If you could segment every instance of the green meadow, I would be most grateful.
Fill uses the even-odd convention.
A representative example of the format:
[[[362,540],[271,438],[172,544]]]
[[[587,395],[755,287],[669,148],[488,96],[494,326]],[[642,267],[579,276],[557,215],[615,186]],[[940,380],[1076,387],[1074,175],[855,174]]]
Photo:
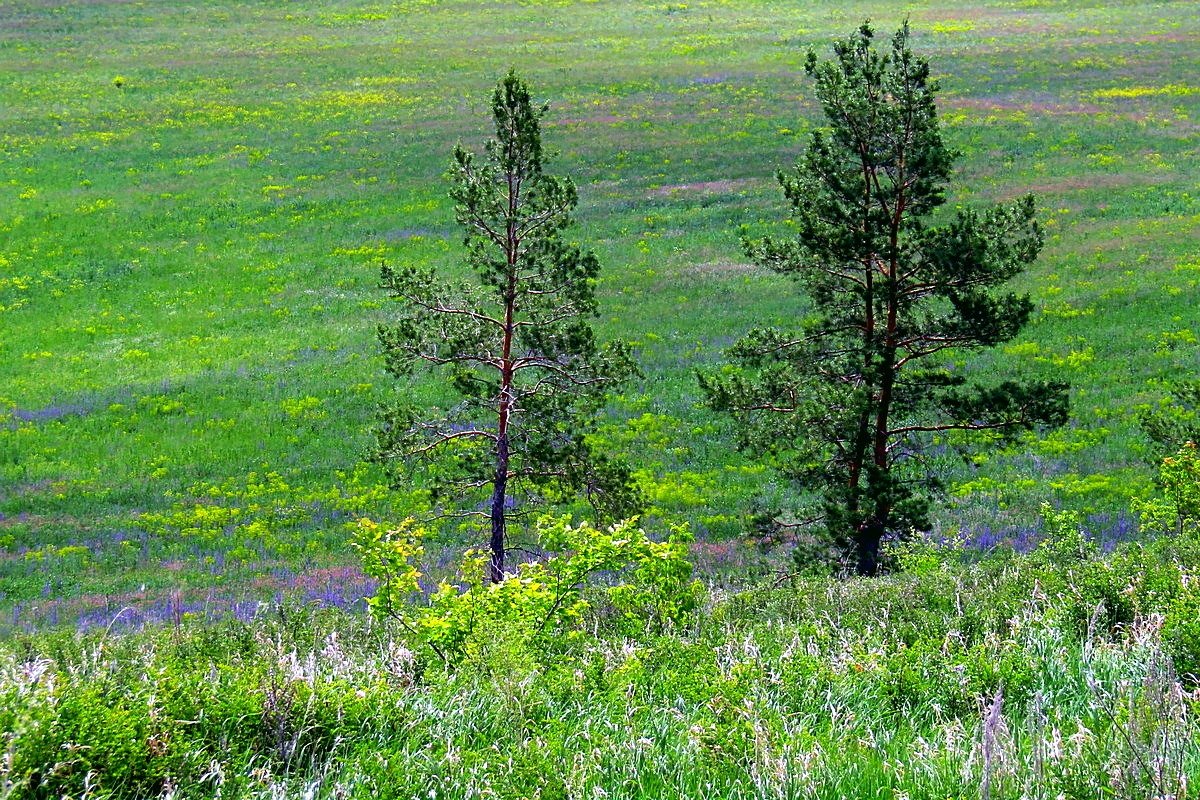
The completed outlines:
[[[466,2],[7,0],[0,5],[0,800],[11,798],[910,798],[1193,798],[1199,785],[1200,541],[1193,526],[1139,525],[1138,502],[1156,494],[1157,457],[1136,416],[1164,404],[1172,381],[1200,376],[1200,18],[1195,3],[1022,0],[1015,2]],[[737,449],[728,423],[704,407],[694,372],[723,364],[723,351],[754,325],[789,323],[808,311],[792,282],[749,264],[738,237],[787,230],[787,210],[774,173],[792,164],[820,117],[803,63],[870,18],[882,42],[906,17],[938,80],[942,132],[960,157],[945,212],[1034,193],[1047,243],[1038,262],[1015,281],[1037,309],[1017,340],[955,364],[967,373],[1068,380],[1072,407],[1068,426],[958,458],[948,437],[936,462],[948,489],[930,536],[897,552],[898,574],[857,581],[796,573],[786,550],[757,547],[750,522],[755,501],[794,490]],[[551,173],[572,176],[581,196],[572,236],[600,258],[598,334],[630,341],[644,374],[610,400],[596,439],[630,462],[649,503],[647,530],[687,522],[701,602],[665,622],[631,626],[596,587],[570,630],[473,632],[456,663],[442,662],[400,627],[362,612],[374,585],[349,542],[359,517],[399,524],[422,500],[367,462],[378,407],[401,391],[432,407],[446,398],[436,381],[401,389],[385,372],[375,329],[393,313],[379,280],[383,263],[466,275],[445,173],[456,142],[478,152],[489,132],[491,88],[513,66],[550,107],[542,125]],[[418,567],[431,585],[482,532],[451,524],[430,526]]]
[[[774,171],[790,165],[817,116],[802,59],[868,17],[887,32],[906,15],[942,83],[939,108],[949,141],[962,155],[949,206],[1036,193],[1048,243],[1037,266],[1019,279],[1038,307],[1023,337],[963,368],[1070,380],[1074,422],[1053,434],[945,466],[952,488],[938,530],[990,544],[1029,533],[1042,501],[1093,511],[1097,536],[1128,535],[1128,498],[1151,488],[1152,470],[1132,412],[1161,401],[1164,382],[1197,369],[1200,200],[1194,175],[1200,97],[1195,46],[1200,23],[1189,4],[1045,2],[963,4],[793,3],[87,3],[8,2],[0,14],[0,421],[0,574],[12,624],[40,623],[50,602],[93,595],[92,603],[139,603],[180,585],[208,597],[284,569],[345,566],[343,521],[352,514],[400,515],[407,501],[362,464],[377,404],[395,390],[382,369],[373,330],[389,313],[377,280],[381,262],[459,269],[459,239],[442,175],[455,141],[477,149],[487,131],[487,97],[498,75],[515,65],[550,106],[544,138],[558,152],[552,167],[580,185],[577,239],[595,249],[602,263],[600,333],[633,342],[646,376],[613,400],[602,436],[633,461],[658,514],[690,520],[705,548],[751,572],[761,558],[738,549],[751,496],[788,490],[734,450],[727,429],[700,406],[693,369],[720,361],[722,349],[756,323],[785,321],[804,311],[791,283],[747,265],[737,231],[767,232],[787,219]]]

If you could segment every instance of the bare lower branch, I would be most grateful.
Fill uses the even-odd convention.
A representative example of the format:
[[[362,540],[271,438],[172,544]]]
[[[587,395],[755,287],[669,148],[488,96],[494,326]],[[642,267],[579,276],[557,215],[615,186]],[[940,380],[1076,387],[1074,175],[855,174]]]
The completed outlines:
[[[495,434],[486,431],[474,430],[469,430],[465,431],[461,431],[446,435],[441,435],[435,440],[426,445],[407,451],[411,456],[418,456],[428,452],[452,440],[464,438],[476,438],[480,437],[489,439],[493,441],[497,438]]]

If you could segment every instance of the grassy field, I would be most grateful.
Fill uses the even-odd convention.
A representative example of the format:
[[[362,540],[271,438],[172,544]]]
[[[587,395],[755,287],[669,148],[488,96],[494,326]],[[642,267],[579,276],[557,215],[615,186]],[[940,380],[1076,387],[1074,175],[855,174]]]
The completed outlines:
[[[802,59],[870,16],[885,33],[909,14],[917,46],[943,81],[940,107],[948,138],[963,154],[951,206],[1036,193],[1048,235],[1042,260],[1020,282],[1039,308],[1024,336],[969,368],[1064,377],[1073,383],[1074,423],[1050,437],[982,456],[955,474],[954,501],[938,524],[984,546],[1029,535],[1043,499],[1088,510],[1098,537],[1129,536],[1128,499],[1152,484],[1131,412],[1164,396],[1163,381],[1199,370],[1200,197],[1195,168],[1200,117],[1200,19],[1191,3],[1082,2],[928,3],[906,9],[882,2],[495,3],[481,2],[52,3],[13,0],[0,10],[0,627],[9,631],[72,621],[104,626],[124,607],[120,624],[209,613],[247,615],[277,595],[348,606],[368,589],[346,548],[344,522],[355,514],[402,515],[407,500],[360,463],[377,403],[390,392],[373,333],[388,311],[376,286],[381,261],[457,267],[458,237],[441,175],[456,140],[477,148],[485,133],[489,89],[508,66],[516,66],[551,107],[544,137],[581,190],[579,239],[595,247],[603,265],[601,332],[635,341],[646,377],[614,401],[604,436],[634,460],[658,513],[692,521],[701,568],[726,575],[757,569],[753,551],[740,545],[747,501],[757,490],[778,491],[769,475],[734,452],[723,426],[699,407],[693,372],[756,322],[788,319],[799,306],[788,283],[748,268],[736,242],[739,225],[765,231],[785,216],[773,173],[793,160],[816,117]]]

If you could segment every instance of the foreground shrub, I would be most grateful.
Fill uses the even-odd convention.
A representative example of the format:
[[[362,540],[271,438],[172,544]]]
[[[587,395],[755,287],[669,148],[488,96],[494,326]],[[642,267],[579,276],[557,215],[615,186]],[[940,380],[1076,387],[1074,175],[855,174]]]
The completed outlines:
[[[1164,619],[1163,638],[1166,650],[1172,659],[1175,669],[1191,686],[1200,686],[1200,588],[1193,577],[1186,591],[1181,592],[1170,606]]]
[[[536,523],[534,536],[549,555],[525,563],[496,583],[487,579],[490,553],[469,549],[462,558],[459,584],[444,582],[425,601],[421,601],[420,573],[414,564],[421,551],[421,531],[409,521],[390,529],[369,520],[360,520],[355,546],[363,556],[364,572],[380,581],[379,591],[369,602],[374,613],[396,620],[420,642],[429,646],[445,663],[452,664],[486,649],[499,647],[515,653],[549,636],[579,634],[584,613],[593,607],[587,591],[592,580],[603,575],[609,581],[601,593],[620,628],[632,630],[673,627],[698,606],[703,586],[692,579],[686,544],[692,539],[685,527],[674,527],[665,542],[654,542],[631,518],[601,530],[586,522],[572,525],[570,518],[544,517]]]
[[[1200,530],[1200,446],[1189,440],[1175,454],[1165,457],[1159,467],[1159,484],[1162,490],[1162,496],[1151,498],[1135,499],[1133,509],[1144,529],[1163,532],[1172,531],[1179,535]]]

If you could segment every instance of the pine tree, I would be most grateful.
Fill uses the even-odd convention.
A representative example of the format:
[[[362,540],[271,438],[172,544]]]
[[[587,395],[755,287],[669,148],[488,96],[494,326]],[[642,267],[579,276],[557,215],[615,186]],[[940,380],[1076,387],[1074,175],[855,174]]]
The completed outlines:
[[[931,437],[954,431],[987,431],[1003,436],[1065,421],[1068,407],[1064,383],[1010,380],[971,386],[953,359],[1012,339],[1030,318],[1031,300],[1003,290],[1003,285],[1035,260],[1043,244],[1032,197],[981,210],[964,209],[935,226],[930,219],[943,203],[955,156],[941,138],[928,62],[910,52],[907,22],[893,37],[889,53],[877,52],[869,23],[834,47],[835,58],[819,63],[811,52],[806,66],[829,129],[815,132],[797,165],[778,176],[791,209],[795,236],[743,242],[752,261],[795,279],[806,296],[798,329],[765,328],[753,331],[729,350],[736,368],[699,378],[710,405],[735,417],[741,446],[770,458],[785,475],[819,496],[812,518],[862,575],[877,573],[881,539],[928,526],[929,501],[939,482],[922,465],[921,453]]]
[[[400,402],[387,409],[377,432],[377,458],[390,468],[394,481],[427,487],[444,515],[489,520],[490,581],[504,579],[508,521],[544,503],[585,497],[603,517],[625,515],[636,509],[639,499],[624,465],[592,450],[587,436],[608,392],[637,371],[627,346],[620,342],[599,345],[588,320],[598,312],[594,289],[599,267],[596,257],[563,237],[578,199],[572,180],[544,173],[540,121],[548,107],[533,105],[527,85],[512,71],[498,83],[491,105],[496,130],[481,159],[460,146],[455,149],[450,175],[457,222],[464,231],[465,261],[477,279],[452,283],[418,267],[383,268],[382,285],[398,303],[395,320],[378,330],[388,371],[398,379],[431,372],[444,375],[458,402],[438,414]]]

